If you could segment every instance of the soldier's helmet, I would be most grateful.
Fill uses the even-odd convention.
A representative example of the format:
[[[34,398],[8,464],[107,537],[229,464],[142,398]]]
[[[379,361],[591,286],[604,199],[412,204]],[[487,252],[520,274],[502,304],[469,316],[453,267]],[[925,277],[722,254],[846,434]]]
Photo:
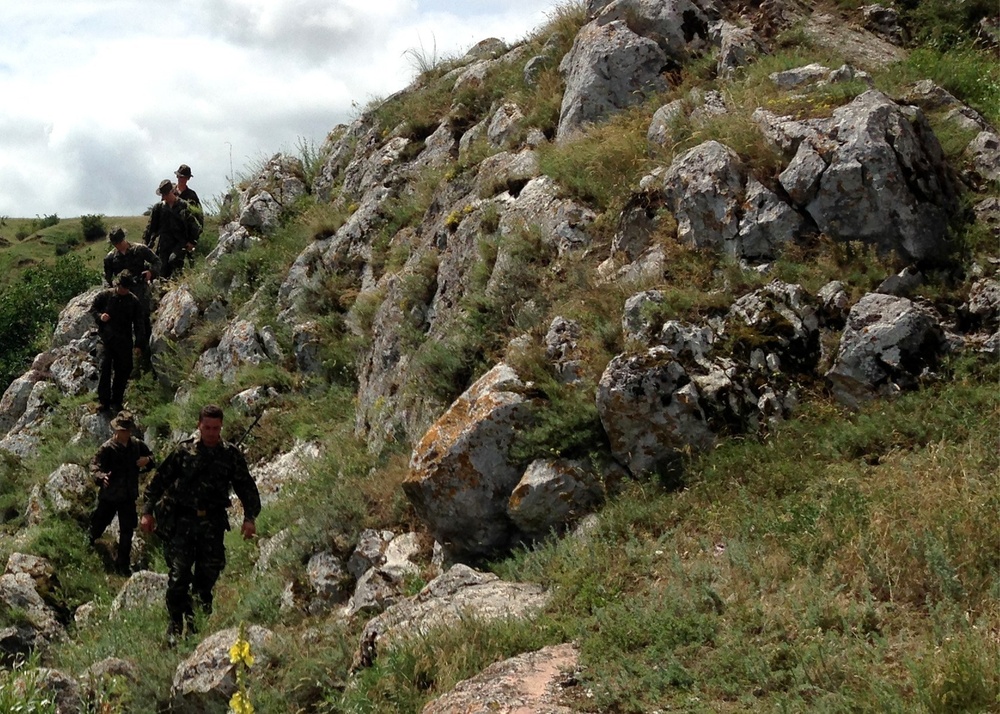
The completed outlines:
[[[113,287],[119,287],[130,288],[134,286],[135,282],[134,277],[130,271],[126,269],[117,274],[114,278],[113,283]]]
[[[130,431],[135,428],[135,420],[133,414],[127,410],[122,410],[111,420],[110,425],[113,430],[118,430],[125,429]]]
[[[113,245],[117,245],[126,238],[126,230],[120,226],[113,226],[108,234],[109,240]]]

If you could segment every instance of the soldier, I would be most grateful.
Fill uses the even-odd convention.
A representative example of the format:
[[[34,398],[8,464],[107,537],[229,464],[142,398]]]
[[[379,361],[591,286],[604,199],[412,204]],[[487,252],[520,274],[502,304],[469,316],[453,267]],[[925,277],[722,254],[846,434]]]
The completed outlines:
[[[109,239],[114,248],[103,258],[104,278],[109,286],[113,284],[114,277],[127,269],[136,279],[131,291],[139,300],[143,313],[144,340],[136,344],[148,361],[149,355],[149,347],[148,340],[151,334],[151,318],[152,302],[150,284],[153,279],[159,275],[161,264],[160,258],[147,246],[140,244],[131,244],[126,238],[126,232],[121,226],[114,226],[109,233]]]
[[[121,409],[127,384],[133,370],[133,350],[135,343],[144,344],[148,337],[144,332],[141,306],[137,298],[130,291],[134,281],[130,271],[124,270],[113,279],[114,287],[99,293],[95,298],[90,311],[96,321],[103,348],[97,394],[101,411],[114,412]]]
[[[184,440],[167,456],[146,488],[140,526],[146,534],[158,530],[164,543],[169,570],[166,598],[166,606],[170,620],[167,633],[168,643],[174,644],[186,625],[188,635],[194,632],[193,595],[206,613],[211,613],[214,586],[225,566],[224,534],[229,528],[227,509],[230,505],[230,489],[234,491],[242,504],[244,515],[241,532],[246,540],[256,535],[255,520],[261,509],[259,493],[242,454],[237,446],[222,440],[223,410],[215,405],[206,405],[199,413],[197,437]]]
[[[90,520],[90,542],[92,546],[102,534],[117,514],[119,525],[119,538],[115,568],[118,574],[127,576],[131,573],[130,557],[133,534],[138,521],[136,506],[138,495],[139,473],[150,470],[153,465],[152,452],[146,444],[132,435],[135,424],[133,416],[128,411],[120,411],[110,424],[115,434],[100,446],[91,462],[91,473],[99,487],[98,502]]]
[[[179,197],[174,190],[174,184],[165,178],[155,192],[161,197],[161,201],[153,206],[143,237],[144,244],[154,249],[161,261],[161,276],[167,279],[177,270],[183,267],[185,256],[194,250],[200,231],[198,223],[192,214],[188,203]]]

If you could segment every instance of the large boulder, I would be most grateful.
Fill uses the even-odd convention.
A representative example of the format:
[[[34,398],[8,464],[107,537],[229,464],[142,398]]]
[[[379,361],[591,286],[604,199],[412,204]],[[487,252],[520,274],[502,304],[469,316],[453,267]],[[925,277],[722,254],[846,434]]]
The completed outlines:
[[[646,97],[667,88],[661,73],[668,57],[655,41],[638,35],[623,22],[615,20],[606,24],[592,22],[580,30],[569,53],[561,60],[560,69],[565,78],[566,87],[563,97],[557,134],[558,142],[569,139],[587,124],[597,122],[620,110],[642,102]]]
[[[615,457],[635,475],[670,471],[675,465],[679,453],[688,448],[705,449],[715,441],[715,435],[709,427],[700,402],[699,390],[685,369],[666,346],[656,346],[638,354],[621,354],[610,361],[600,380],[596,397],[598,412]]]
[[[871,292],[859,300],[850,311],[833,366],[827,373],[835,394],[840,401],[852,406],[878,395],[893,395],[905,388],[916,386],[919,378],[936,363],[945,345],[944,334],[939,318],[929,310],[906,298]]]
[[[510,545],[515,530],[506,513],[507,501],[523,472],[508,454],[515,432],[526,425],[529,414],[527,389],[510,366],[500,364],[493,368],[462,394],[428,431],[414,449],[410,463],[410,471],[403,484],[403,490],[419,515],[427,524],[432,535],[448,551],[457,556],[487,556]]]
[[[796,149],[804,157],[794,157],[792,164],[805,170],[807,175],[786,171],[780,178],[791,195],[805,201],[799,207],[807,212],[821,231],[837,241],[858,241],[874,245],[881,251],[895,253],[905,260],[933,259],[947,250],[947,222],[957,206],[957,183],[944,158],[942,150],[922,111],[915,107],[899,105],[878,91],[869,90],[849,104],[836,110],[825,125],[814,123],[812,127],[823,127],[818,141],[803,140]],[[823,166],[817,164],[813,152],[823,159]],[[815,133],[805,128],[801,134],[805,137]]]

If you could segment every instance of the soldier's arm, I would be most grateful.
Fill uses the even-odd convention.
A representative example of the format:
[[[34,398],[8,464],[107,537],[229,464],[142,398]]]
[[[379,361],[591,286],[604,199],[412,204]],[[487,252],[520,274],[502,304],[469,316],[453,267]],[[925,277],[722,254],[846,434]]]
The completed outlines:
[[[113,262],[112,264],[113,256],[109,253],[104,259],[103,264],[104,277],[108,286],[112,285],[113,273],[112,275]]]
[[[148,445],[143,441],[137,439],[140,460],[144,458],[148,459],[147,463],[143,466],[140,467],[140,471],[145,472],[152,470],[156,466],[154,457],[152,452]]]
[[[90,313],[99,327],[103,324],[100,319],[100,315],[106,311],[106,305],[108,297],[106,292],[102,291],[95,298],[90,309]]]
[[[141,254],[145,262],[148,263],[149,267],[154,277],[158,277],[161,272],[161,260],[151,249],[146,246],[140,246],[143,250],[142,254]]]
[[[255,521],[261,510],[261,503],[258,488],[248,468],[245,458],[237,446],[231,446],[231,457],[234,463],[232,482],[233,490],[241,502],[246,520],[251,522]]]
[[[158,203],[152,208],[148,222],[143,234],[143,242],[146,246],[150,246],[159,231],[159,227],[160,211],[159,206],[162,205]]]
[[[109,450],[102,446],[97,451],[91,461],[90,468],[91,476],[95,482],[102,485],[106,485],[110,476]]]
[[[176,477],[175,469],[177,460],[177,452],[175,451],[165,458],[144,490],[142,512],[144,516],[153,514],[154,507],[164,495],[168,487],[172,484]]]

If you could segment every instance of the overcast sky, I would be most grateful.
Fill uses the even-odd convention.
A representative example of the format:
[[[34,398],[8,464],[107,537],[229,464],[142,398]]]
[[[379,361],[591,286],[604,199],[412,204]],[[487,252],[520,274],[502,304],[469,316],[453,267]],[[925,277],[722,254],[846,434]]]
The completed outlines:
[[[561,0],[177,0],[159,5],[145,0],[4,0],[0,14],[0,216],[138,215],[157,200],[154,188],[183,162],[192,166],[191,185],[205,201],[219,197],[228,185],[232,167],[237,176],[248,166],[279,151],[295,153],[303,142],[319,147],[333,126],[351,121],[370,100],[384,97],[408,85],[416,74],[408,50],[440,58],[455,57],[489,36],[517,43],[545,23]]]

